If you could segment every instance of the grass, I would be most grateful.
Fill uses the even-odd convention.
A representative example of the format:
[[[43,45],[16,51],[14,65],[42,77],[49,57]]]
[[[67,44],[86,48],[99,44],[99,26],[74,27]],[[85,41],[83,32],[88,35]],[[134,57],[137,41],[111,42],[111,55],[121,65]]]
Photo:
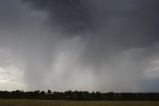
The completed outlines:
[[[0,102],[0,106],[159,106],[159,102],[143,101],[61,101],[45,100],[2,100],[1,98]]]

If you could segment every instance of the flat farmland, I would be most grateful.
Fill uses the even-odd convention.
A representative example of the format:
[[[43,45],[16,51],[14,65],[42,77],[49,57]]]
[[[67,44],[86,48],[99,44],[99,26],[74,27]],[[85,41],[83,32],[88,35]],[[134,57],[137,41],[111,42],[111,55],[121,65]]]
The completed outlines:
[[[15,99],[11,100],[13,99],[5,100],[7,99],[1,99],[0,102],[0,106],[159,106],[159,102],[145,101],[62,101],[46,100],[18,100],[20,99],[14,100]]]

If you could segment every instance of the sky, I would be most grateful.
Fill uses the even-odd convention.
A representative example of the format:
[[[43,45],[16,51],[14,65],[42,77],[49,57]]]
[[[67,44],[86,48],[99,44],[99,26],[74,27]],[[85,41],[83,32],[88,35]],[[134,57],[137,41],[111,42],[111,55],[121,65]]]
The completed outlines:
[[[23,90],[45,90],[49,89],[58,91],[75,90],[80,90],[95,91],[108,92],[112,91],[117,92],[159,92],[159,22],[159,6],[159,0],[0,0],[0,90],[14,90],[18,89]]]

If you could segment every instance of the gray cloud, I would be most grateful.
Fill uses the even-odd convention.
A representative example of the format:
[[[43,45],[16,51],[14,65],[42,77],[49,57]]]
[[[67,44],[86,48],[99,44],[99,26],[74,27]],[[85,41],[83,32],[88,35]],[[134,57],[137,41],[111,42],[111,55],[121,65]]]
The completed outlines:
[[[50,1],[52,0],[42,0],[38,1],[30,0],[23,0],[26,2],[30,2],[32,3],[32,7],[35,8],[42,10],[46,10],[49,14],[49,24],[51,24],[56,25],[57,30],[58,29],[57,27],[62,28],[62,31],[70,33],[78,33],[87,30],[91,23],[91,18],[89,13],[87,9],[84,5],[80,0],[72,1],[74,0],[66,0],[62,1],[56,0]]]
[[[158,44],[159,40],[158,33],[159,35],[158,26],[159,28],[158,0],[102,0],[84,0],[86,1],[78,0],[15,0],[13,3],[7,0],[0,0],[2,5],[0,11],[3,17],[0,17],[1,27],[2,28],[0,33],[3,40],[1,43],[1,48],[10,48],[16,60],[24,66],[24,80],[29,89],[44,89],[53,88],[59,90],[77,89],[81,90],[120,91],[146,91],[153,85],[150,90],[156,90],[158,88],[155,84],[158,78],[154,77],[154,72],[157,74],[157,71],[153,71],[157,67],[152,65],[153,61],[158,61]],[[10,9],[5,7],[10,4]],[[152,79],[148,79],[151,75]],[[17,62],[17,67],[19,66]]]
[[[158,4],[158,1],[155,0],[150,2],[149,0],[145,1],[127,0],[122,0],[118,1],[114,0],[113,1],[105,0],[107,1],[102,0],[98,1],[94,0],[95,1],[90,1],[88,0],[84,2],[79,0],[74,1],[70,0],[59,1],[53,0],[54,1],[46,0],[42,0],[38,1],[32,0],[24,0],[29,2],[31,2],[35,8],[48,11],[49,17],[49,23],[57,27],[59,26],[62,28],[61,31],[68,30],[70,35],[74,31],[77,33],[84,31],[91,31],[90,39],[94,39],[97,41],[101,42],[101,41],[105,42],[109,44],[114,43],[114,42],[122,46],[135,47],[151,46],[154,43],[158,41],[158,30],[157,32],[158,26],[158,18],[159,16],[157,12],[159,7],[155,4]],[[80,37],[83,34],[79,34]],[[124,42],[121,41],[124,39]],[[104,47],[106,47],[105,44]],[[56,25],[55,23],[56,20]],[[83,30],[86,29],[88,30]]]

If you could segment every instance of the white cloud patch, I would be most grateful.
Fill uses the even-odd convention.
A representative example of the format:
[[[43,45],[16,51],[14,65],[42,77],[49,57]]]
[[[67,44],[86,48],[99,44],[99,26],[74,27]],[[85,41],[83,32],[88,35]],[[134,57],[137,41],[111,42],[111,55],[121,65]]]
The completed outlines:
[[[23,71],[22,67],[19,66],[21,65],[17,66],[19,65],[15,63],[17,63],[16,60],[15,61],[11,53],[8,49],[0,49],[0,90],[7,90],[5,89],[11,90],[22,89],[26,89],[26,86],[24,82],[23,81]]]

